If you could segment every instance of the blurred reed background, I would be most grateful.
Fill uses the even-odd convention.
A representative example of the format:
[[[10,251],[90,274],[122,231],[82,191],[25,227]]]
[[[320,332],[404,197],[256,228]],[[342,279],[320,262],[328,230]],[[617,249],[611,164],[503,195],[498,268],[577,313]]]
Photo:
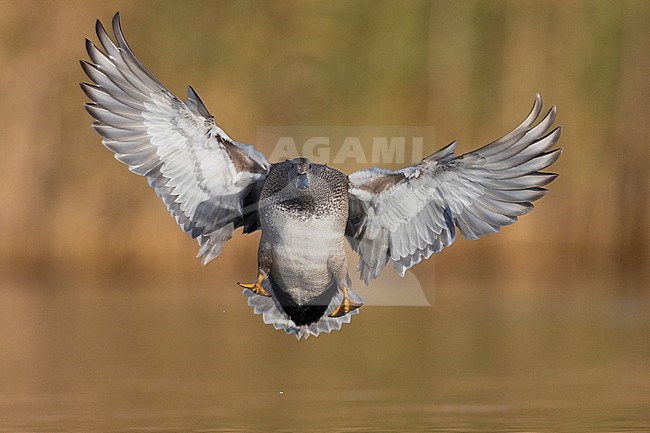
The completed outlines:
[[[0,1],[0,150],[0,231],[0,271],[4,277],[136,278],[182,284],[187,280],[223,278],[252,279],[258,235],[240,236],[227,245],[222,256],[205,270],[194,257],[197,245],[181,232],[143,179],[129,173],[101,144],[82,105],[85,99],[77,84],[86,80],[77,61],[85,57],[84,38],[95,40],[94,23],[98,17],[107,25],[115,11],[120,10],[127,39],[144,64],[174,93],[183,97],[187,83],[195,87],[223,129],[240,142],[255,143],[258,125],[432,125],[437,140],[424,146],[429,153],[456,138],[461,154],[500,136],[522,121],[538,91],[548,107],[556,103],[564,130],[560,144],[566,151],[552,170],[561,174],[534,212],[515,225],[477,242],[460,241],[435,259],[439,270],[481,276],[504,272],[524,278],[626,278],[624,287],[647,291],[650,268],[650,178],[648,174],[650,126],[650,1],[462,1],[302,1]],[[433,266],[418,266],[416,275],[428,277]],[[338,168],[349,170],[363,168],[349,164]],[[268,156],[272,149],[258,148]]]

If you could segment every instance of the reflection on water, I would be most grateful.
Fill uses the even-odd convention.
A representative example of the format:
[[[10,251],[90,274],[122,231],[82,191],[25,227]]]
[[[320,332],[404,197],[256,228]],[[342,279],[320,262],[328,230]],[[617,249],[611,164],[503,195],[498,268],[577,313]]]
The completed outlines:
[[[608,293],[607,287],[565,287],[513,292],[496,283],[447,281],[437,283],[436,301],[433,307],[368,307],[340,332],[300,342],[263,324],[229,282],[223,289],[208,287],[177,289],[162,287],[136,288],[134,284],[73,288],[61,283],[33,285],[3,283],[0,289],[0,431],[88,432],[152,431],[159,432],[283,431],[287,432],[494,431],[650,431],[650,331],[648,300],[639,295],[625,298]]]

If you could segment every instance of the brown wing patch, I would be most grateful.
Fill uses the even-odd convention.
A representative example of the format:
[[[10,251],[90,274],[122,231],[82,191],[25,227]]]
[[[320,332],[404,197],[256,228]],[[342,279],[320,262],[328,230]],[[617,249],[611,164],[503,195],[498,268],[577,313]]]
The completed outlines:
[[[405,176],[401,173],[396,173],[388,175],[378,176],[367,181],[358,187],[361,189],[367,191],[373,194],[377,195],[404,180]]]
[[[223,146],[226,151],[236,170],[240,173],[245,171],[258,174],[264,174],[267,170],[251,159],[239,149],[236,145],[229,141],[223,140],[222,142]]]

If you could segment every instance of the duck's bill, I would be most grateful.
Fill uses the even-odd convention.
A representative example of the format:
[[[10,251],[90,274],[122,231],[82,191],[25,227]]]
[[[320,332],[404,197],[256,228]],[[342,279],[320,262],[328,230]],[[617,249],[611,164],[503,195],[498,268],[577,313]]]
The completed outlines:
[[[303,190],[308,188],[309,186],[309,179],[306,173],[302,174],[297,175],[296,180],[296,188]]]

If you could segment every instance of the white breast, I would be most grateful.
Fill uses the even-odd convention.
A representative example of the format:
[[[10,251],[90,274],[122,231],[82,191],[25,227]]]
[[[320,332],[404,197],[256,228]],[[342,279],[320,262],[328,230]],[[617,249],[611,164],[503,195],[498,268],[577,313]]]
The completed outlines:
[[[333,217],[302,219],[292,218],[285,214],[281,216],[277,215],[271,227],[264,227],[263,236],[271,245],[273,253],[273,272],[279,272],[284,285],[283,290],[292,294],[295,299],[310,298],[323,292],[331,281],[331,276],[328,270],[328,260],[335,255],[340,255],[344,248],[344,233]]]

